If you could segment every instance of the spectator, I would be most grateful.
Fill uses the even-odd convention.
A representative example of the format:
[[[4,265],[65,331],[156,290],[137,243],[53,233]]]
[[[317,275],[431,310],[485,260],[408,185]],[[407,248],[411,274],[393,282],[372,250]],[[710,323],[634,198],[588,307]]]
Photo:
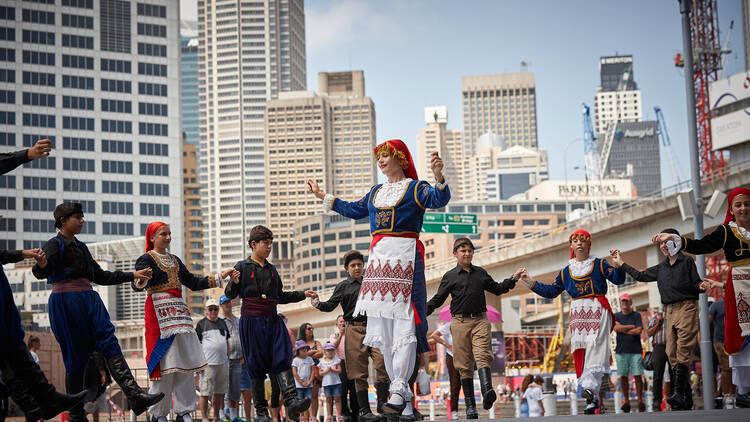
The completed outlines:
[[[541,377],[537,375],[527,387],[523,393],[523,397],[526,401],[528,405],[528,417],[540,417],[544,415],[544,409],[542,401],[542,391],[541,386],[543,382]]]
[[[34,361],[38,366],[39,363],[39,358],[37,353],[36,352],[40,349],[41,345],[41,343],[39,337],[35,336],[30,336],[30,337],[28,341],[28,346],[29,352],[31,355]]]
[[[323,356],[322,344],[314,338],[313,329],[312,325],[309,323],[303,323],[300,328],[297,339],[305,341],[305,342],[309,348],[308,356],[311,357],[315,365],[319,363],[319,359]],[[322,379],[319,374],[316,366],[314,366],[312,376],[313,382],[310,386],[312,392],[310,410],[310,414],[312,417],[316,417],[319,405],[319,393]]]
[[[443,344],[445,349],[445,359],[446,369],[448,373],[450,386],[450,403],[451,419],[455,420],[459,419],[458,414],[458,403],[461,387],[460,376],[454,365],[453,356],[453,342],[450,327],[451,325],[449,321],[433,332],[431,337],[438,343]]]
[[[227,393],[229,382],[229,364],[228,359],[229,341],[231,333],[224,320],[219,318],[219,304],[214,298],[206,301],[206,316],[197,323],[196,333],[201,343],[203,352],[206,359],[207,365],[201,373],[200,380],[200,389],[199,407],[204,422],[208,422],[209,418],[207,413],[209,396],[211,396],[213,411],[213,421],[220,421],[219,412],[223,406],[223,396]]]
[[[653,384],[654,402],[653,411],[661,411],[661,404],[663,400],[663,390],[665,367],[668,372],[670,367],[667,357],[666,350],[666,325],[661,307],[655,307],[653,315],[649,320],[647,331],[648,336],[651,337],[652,346],[653,378]]]
[[[627,413],[631,410],[630,401],[629,375],[633,375],[639,412],[643,413],[646,409],[643,400],[643,383],[642,348],[640,338],[643,325],[640,313],[633,311],[632,306],[632,297],[626,293],[620,296],[621,311],[615,314],[615,322],[616,342],[615,355],[617,366],[617,373],[621,380],[621,385],[623,390],[624,402],[621,408],[623,412]]]
[[[312,386],[314,382],[313,373],[313,368],[315,364],[313,360],[308,354],[310,348],[304,340],[297,340],[295,347],[295,357],[292,362],[293,374],[295,380],[297,391],[298,400],[310,399],[312,396]],[[300,413],[300,422],[315,422],[316,418],[312,416],[310,409]]]
[[[724,334],[725,322],[725,306],[724,299],[722,298],[710,305],[709,312],[709,319],[713,325],[713,348],[718,358],[718,362],[720,369],[720,384],[719,393],[723,396],[735,394],[736,388],[732,383],[732,372],[729,363],[729,358],[724,346],[725,340]]]
[[[324,355],[318,364],[319,372],[322,377],[322,384],[326,399],[328,413],[326,422],[333,422],[333,406],[335,401],[337,422],[342,421],[341,402],[341,397],[342,385],[340,377],[341,369],[341,360],[335,356],[335,351],[336,347],[330,343],[326,343],[323,347]]]
[[[337,317],[336,324],[336,328],[333,334],[331,334],[329,342],[335,347],[335,356],[340,362],[340,366],[341,370],[339,376],[342,388],[341,395],[341,412],[344,418],[349,422],[355,412],[352,412],[352,409],[358,409],[358,403],[356,395],[354,380],[348,379],[346,368],[345,353],[345,333],[347,324],[342,313]]]
[[[248,410],[250,409],[248,401],[251,401],[251,390],[249,379],[245,386],[245,390],[241,390],[241,380],[245,373],[243,355],[239,335],[239,323],[240,318],[234,316],[232,308],[232,300],[223,295],[218,299],[223,316],[222,314],[221,318],[230,331],[229,344],[229,382],[226,396],[228,407],[228,415],[225,410],[222,422],[244,422],[238,415],[239,400],[241,392],[245,401],[246,414],[249,415]]]

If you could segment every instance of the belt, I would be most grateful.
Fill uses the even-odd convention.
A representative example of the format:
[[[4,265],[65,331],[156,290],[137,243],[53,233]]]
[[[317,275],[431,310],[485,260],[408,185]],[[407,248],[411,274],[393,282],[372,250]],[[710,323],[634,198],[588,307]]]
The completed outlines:
[[[52,293],[64,293],[86,291],[91,291],[92,287],[90,281],[84,278],[80,278],[78,279],[68,279],[59,281],[52,284]]]
[[[471,318],[480,318],[485,316],[487,312],[479,312],[477,313],[457,313],[452,315],[456,317]]]
[[[362,326],[366,327],[367,326],[367,322],[355,321],[347,321],[347,325],[348,324],[352,326]]]

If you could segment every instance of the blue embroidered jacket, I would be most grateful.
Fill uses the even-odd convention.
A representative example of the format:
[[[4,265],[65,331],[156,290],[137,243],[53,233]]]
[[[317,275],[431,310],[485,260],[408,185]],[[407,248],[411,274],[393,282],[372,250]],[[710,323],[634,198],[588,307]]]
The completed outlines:
[[[591,271],[587,274],[581,277],[573,277],[570,273],[569,265],[560,271],[553,284],[545,284],[535,281],[531,289],[534,292],[543,297],[550,298],[554,298],[561,294],[563,290],[567,291],[573,298],[578,298],[602,296],[606,294],[607,290],[606,279],[616,285],[620,285],[624,283],[626,278],[625,271],[614,267],[607,263],[606,259],[595,258]]]
[[[370,229],[371,235],[383,234],[396,235],[396,236],[409,233],[417,234],[421,231],[425,209],[434,209],[441,208],[447,205],[450,199],[450,191],[447,185],[443,190],[431,186],[427,181],[411,181],[403,196],[394,207],[379,208],[374,206],[373,201],[382,184],[374,185],[364,197],[357,201],[349,202],[334,198],[331,205],[332,210],[346,217],[360,219],[369,216],[370,220]]]

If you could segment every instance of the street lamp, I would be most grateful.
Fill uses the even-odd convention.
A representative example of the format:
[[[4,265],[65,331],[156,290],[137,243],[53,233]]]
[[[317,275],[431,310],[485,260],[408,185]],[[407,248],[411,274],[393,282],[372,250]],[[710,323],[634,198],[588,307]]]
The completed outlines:
[[[584,141],[584,138],[578,138],[568,141],[564,148],[564,168],[565,190],[565,222],[567,226],[568,220],[568,216],[570,212],[569,205],[569,199],[568,201],[569,192],[567,172],[567,155],[569,146],[573,143],[579,141]],[[581,167],[575,166],[576,170]]]

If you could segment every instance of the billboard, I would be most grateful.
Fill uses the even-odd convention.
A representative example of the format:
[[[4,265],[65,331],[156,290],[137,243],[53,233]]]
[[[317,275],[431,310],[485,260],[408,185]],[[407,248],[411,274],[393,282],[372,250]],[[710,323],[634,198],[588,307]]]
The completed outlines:
[[[711,130],[713,150],[725,149],[731,146],[750,141],[750,72],[744,72],[733,75],[728,78],[719,80],[709,85],[709,96],[711,103]]]
[[[493,355],[493,360],[490,367],[492,376],[505,376],[505,355],[504,332],[500,331],[493,331],[491,334],[491,344]]]
[[[635,197],[633,189],[633,185],[630,179],[606,179],[598,183],[588,183],[584,180],[571,180],[567,181],[549,180],[544,181],[530,188],[525,194],[526,199],[531,200],[550,200],[555,201],[567,199],[570,200],[590,200],[592,194],[600,195],[607,200],[629,200]]]

